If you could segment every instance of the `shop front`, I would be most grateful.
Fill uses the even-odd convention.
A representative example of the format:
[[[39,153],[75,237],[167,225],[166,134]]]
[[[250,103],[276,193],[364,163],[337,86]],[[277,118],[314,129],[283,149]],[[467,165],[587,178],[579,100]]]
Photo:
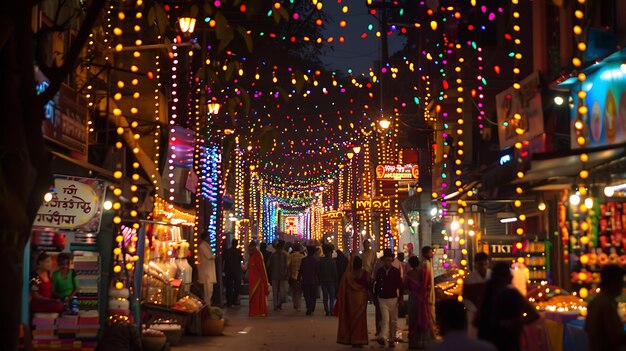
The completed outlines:
[[[198,262],[198,248],[199,241],[194,230],[196,219],[195,211],[185,209],[156,197],[152,219],[143,222],[138,239],[144,243],[144,249],[140,256],[140,272],[141,280],[138,298],[141,302],[141,322],[146,330],[163,332],[171,345],[175,345],[184,334],[202,335],[204,321],[221,319],[221,309],[211,308],[205,303],[204,290],[194,278],[194,267]]]
[[[95,349],[103,320],[102,301],[104,297],[101,293],[102,257],[100,225],[105,208],[106,181],[100,179],[57,175],[38,212],[33,224],[30,244],[25,249],[25,274],[29,274],[24,290],[24,322],[31,326],[34,349],[56,348],[89,350]]]

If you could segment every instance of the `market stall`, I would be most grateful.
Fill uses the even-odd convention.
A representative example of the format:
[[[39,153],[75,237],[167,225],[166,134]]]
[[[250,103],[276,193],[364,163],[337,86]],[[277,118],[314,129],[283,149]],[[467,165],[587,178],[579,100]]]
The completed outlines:
[[[101,254],[98,240],[101,217],[104,210],[105,182],[97,179],[57,175],[51,191],[47,194],[34,222],[30,244],[24,252],[28,261],[24,271],[30,272],[27,296],[22,300],[29,303],[26,323],[31,325],[34,350],[57,348],[69,350],[92,350],[96,348],[101,325],[99,306],[100,298]]]
[[[155,203],[153,220],[143,222],[140,238],[145,244],[141,259],[141,277],[139,298],[141,302],[141,322],[145,327],[149,335],[163,332],[169,344],[176,344],[185,333],[197,335],[203,334],[203,322],[210,319],[221,320],[221,309],[211,309],[204,303],[201,295],[202,289],[196,289],[193,284],[193,266],[197,261],[197,246],[198,240],[194,231],[195,217],[194,211],[183,209],[159,199]]]

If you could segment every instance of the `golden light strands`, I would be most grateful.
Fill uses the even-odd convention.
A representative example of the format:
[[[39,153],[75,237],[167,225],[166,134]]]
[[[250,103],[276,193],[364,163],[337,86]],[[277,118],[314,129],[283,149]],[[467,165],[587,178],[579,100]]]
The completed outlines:
[[[234,210],[236,215],[239,219],[243,218],[245,207],[245,166],[243,156],[243,152],[238,135],[235,139],[235,145],[234,149],[235,159],[234,163],[235,171],[234,175],[235,179]],[[238,239],[241,237],[241,227],[236,227],[235,238]]]
[[[113,218],[113,224],[117,229],[112,257],[113,265],[113,275],[111,279],[112,287],[118,290],[131,289],[134,271],[134,265],[139,259],[137,252],[137,232],[139,228],[138,215],[139,198],[137,194],[139,177],[137,171],[140,166],[139,162],[134,161],[132,165],[133,171],[130,178],[130,204],[123,206],[122,201],[123,190],[120,185],[125,171],[123,162],[116,163],[113,175],[117,182],[114,186],[113,193],[117,200],[111,206],[116,212]],[[125,133],[132,133],[133,137],[129,141],[135,143],[132,150],[134,154],[138,153],[137,143],[142,136],[138,133],[133,133],[132,129],[137,128],[138,123],[133,121],[130,126],[123,112],[119,107],[115,107],[112,112],[117,127],[116,132],[115,152],[120,153],[124,152],[122,138]],[[113,30],[111,45],[117,42],[116,48],[123,46],[120,38],[125,17],[123,5],[117,14],[117,21],[111,14],[113,8],[109,7],[107,19],[107,25],[108,31],[113,26],[112,22],[115,20],[117,25]],[[132,79],[130,89],[136,90],[129,111],[132,116],[138,112],[136,105],[138,96],[137,87],[138,81]],[[122,90],[125,86],[125,81],[116,75],[117,83],[111,87],[114,99],[118,96],[122,96]],[[129,217],[123,226],[122,213]],[[110,315],[109,319],[119,319],[120,315]],[[116,49],[113,55],[118,55],[122,52]],[[124,300],[131,299],[129,296],[118,298]]]
[[[204,144],[205,136],[203,132],[204,127],[202,122],[200,103],[201,87],[198,83],[196,87],[194,106],[195,115],[194,118],[194,146],[193,169],[198,179],[195,189],[195,210],[196,214],[194,222],[194,231],[192,247],[194,260],[195,264],[198,265],[199,239],[203,236],[204,229],[200,227],[200,218],[202,215],[201,205],[202,197],[202,185],[205,180],[203,173],[200,166],[201,149]]]
[[[363,165],[364,163],[363,181],[361,189],[363,189],[363,193],[362,196],[365,197],[370,198],[372,194],[372,173],[370,155],[370,139],[365,144],[363,154]],[[365,210],[365,225],[364,229],[367,236],[371,236],[372,232],[373,218],[372,209],[370,208]]]
[[[154,160],[155,168],[155,172],[159,173],[160,145],[161,127],[160,112],[160,92],[161,84],[160,77],[161,73],[160,60],[160,56],[158,53],[155,58],[155,69],[156,73],[155,78],[156,85],[154,91],[154,116],[155,128],[153,142]],[[157,197],[160,191],[155,173],[150,175],[150,176],[156,192]],[[159,41],[162,36],[158,36]]]
[[[458,57],[454,70],[456,74],[455,80],[456,86],[456,101],[457,105],[456,110],[457,124],[456,137],[456,151],[454,157],[454,173],[455,179],[454,186],[459,195],[459,199],[457,202],[457,213],[459,217],[459,221],[460,225],[457,234],[459,238],[458,244],[461,249],[461,261],[460,259],[461,269],[458,271],[461,278],[468,270],[468,264],[469,260],[467,247],[469,243],[466,234],[468,231],[465,219],[466,203],[460,196],[464,193],[463,174],[464,146],[464,135],[465,119],[463,107],[465,94],[462,77],[462,68],[465,63],[465,59],[462,55],[461,45],[457,43],[455,47]]]
[[[124,175],[123,162],[117,162],[113,174],[116,183],[114,186],[113,193],[116,198],[113,207],[116,212],[112,220],[115,228],[117,228],[117,233],[115,237],[115,241],[113,255],[113,271],[118,271],[111,281],[113,285],[118,291],[125,287],[125,283],[122,277],[121,273],[125,256],[123,244],[124,239],[122,235],[121,225],[122,221],[122,189],[120,184]],[[117,136],[115,146],[116,148],[114,152],[121,153],[123,148],[122,137],[124,133],[124,128],[118,127],[116,131]],[[111,14],[112,6],[108,10],[107,28],[112,28]],[[115,108],[112,113],[116,118],[121,116],[121,110]],[[112,89],[123,87],[123,82],[121,85],[119,80],[116,85],[111,84]]]
[[[578,6],[575,11],[575,17],[573,31],[575,36],[576,46],[576,55],[572,60],[573,65],[578,72],[577,77],[580,88],[577,93],[578,101],[576,108],[576,117],[574,123],[574,128],[576,132],[576,142],[580,148],[587,146],[587,137],[588,127],[585,123],[588,119],[588,108],[586,104],[586,92],[583,88],[584,83],[587,79],[586,74],[582,72],[583,60],[587,47],[585,39],[584,27],[585,23],[585,12],[586,0],[577,0]],[[580,155],[580,160],[582,164],[582,168],[579,173],[579,177],[583,182],[589,177],[589,172],[586,168],[586,164],[588,160],[588,154],[584,153]],[[592,208],[593,204],[589,202],[590,206],[586,203],[584,207]],[[588,200],[592,200],[589,196]]]
[[[170,144],[172,144],[175,140],[174,133],[178,115],[179,98],[177,90],[178,90],[178,77],[179,59],[178,46],[173,44],[171,53],[172,63],[172,71],[171,78],[172,84],[171,88],[172,102],[170,110]],[[168,175],[167,179],[168,183],[168,194],[166,195],[170,202],[174,201],[175,184],[174,175],[174,169],[175,153],[168,150],[169,155],[166,166],[168,171]]]
[[[175,218],[179,220],[182,224],[188,225],[192,225],[195,221],[196,216],[194,211],[181,208],[174,206],[163,199],[159,198],[155,198],[153,212],[155,218]]]
[[[260,205],[261,193],[260,179],[256,170],[256,165],[250,165],[250,190],[249,194],[250,204],[249,206],[250,216],[252,220],[252,223],[262,223],[260,213],[262,206]],[[249,234],[249,238],[252,238],[253,232],[256,228],[250,228],[251,232]]]
[[[513,48],[512,50],[514,63],[513,74],[513,88],[516,94],[520,91],[521,87],[520,82],[521,72],[520,68],[522,57],[522,42],[520,37],[521,33],[521,25],[519,7],[519,0],[511,0],[511,15]],[[527,116],[523,116],[517,110],[513,115],[513,120],[508,122],[516,126],[515,132],[521,140],[516,143],[515,147],[521,158],[529,152],[522,151],[523,147],[528,144],[528,141],[523,140],[526,130],[521,122]],[[517,187],[516,190],[518,197],[514,202],[514,206],[519,213],[518,217],[519,221],[515,222],[516,224],[515,233],[520,236],[525,234],[524,227],[525,214],[521,212],[521,202],[520,198],[524,192],[523,187]],[[518,170],[516,175],[519,180],[523,179],[525,175],[523,170]],[[520,162],[519,165],[524,164]]]

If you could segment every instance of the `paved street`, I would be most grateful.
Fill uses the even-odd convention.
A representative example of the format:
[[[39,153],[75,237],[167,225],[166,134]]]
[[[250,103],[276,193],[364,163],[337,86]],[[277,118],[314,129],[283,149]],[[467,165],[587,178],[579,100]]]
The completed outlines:
[[[273,306],[269,305],[270,316],[263,318],[248,318],[247,297],[242,297],[242,306],[225,310],[226,325],[223,336],[213,337],[206,337],[186,336],[180,343],[171,349],[175,351],[188,351],[200,350],[205,351],[222,350],[297,351],[317,350],[332,351],[346,350],[353,349],[349,346],[337,344],[336,337],[338,321],[336,317],[325,317],[321,300],[318,299],[315,315],[306,317],[304,311],[296,312],[290,303],[283,304],[283,311],[273,311]],[[370,335],[370,341],[374,336],[374,305],[368,305],[368,327]],[[380,347],[375,341],[371,341],[364,349],[385,349],[389,347]],[[407,350],[407,343],[398,343],[393,350]],[[398,322],[400,328],[405,327],[405,320],[401,318]]]

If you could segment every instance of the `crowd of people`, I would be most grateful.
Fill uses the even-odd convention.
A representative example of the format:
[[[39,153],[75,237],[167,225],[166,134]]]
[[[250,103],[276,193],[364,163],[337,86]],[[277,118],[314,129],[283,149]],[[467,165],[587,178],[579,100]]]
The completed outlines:
[[[362,253],[347,255],[329,245],[305,245],[278,240],[272,245],[273,251],[268,251],[267,244],[252,242],[248,245],[247,260],[243,259],[237,240],[233,240],[229,248],[224,251],[223,260],[227,308],[239,303],[239,283],[245,274],[248,283],[249,317],[268,316],[268,296],[272,291],[271,304],[275,311],[282,310],[289,294],[294,311],[301,311],[303,296],[305,312],[309,317],[315,313],[318,298],[321,294],[325,316],[337,316],[339,320],[337,342],[357,347],[368,344],[367,313],[367,304],[373,304],[376,311],[376,334],[375,341],[382,345],[392,346],[399,341],[396,337],[398,315],[409,315],[409,345],[415,348],[423,347],[435,340],[435,304],[434,279],[431,261],[434,251],[429,247],[423,248],[421,261],[417,256],[410,256],[408,262],[404,262],[404,253],[395,254],[387,248],[381,257],[377,256],[369,241],[364,241]],[[246,261],[244,274],[241,261]],[[408,302],[404,301],[405,291],[408,295]]]
[[[337,343],[362,347],[371,341],[392,347],[400,340],[396,336],[398,317],[406,318],[408,326],[408,349],[490,351],[509,351],[522,350],[523,327],[540,319],[539,313],[511,283],[512,277],[509,263],[499,262],[490,267],[489,255],[478,252],[474,258],[474,271],[464,277],[463,299],[436,299],[432,259],[433,249],[427,246],[422,248],[420,256],[410,255],[405,263],[403,253],[395,254],[387,248],[379,258],[369,241],[364,241],[362,253],[347,255],[329,245],[315,246],[304,246],[299,243],[286,244],[281,239],[273,244],[274,252],[268,252],[266,247],[258,247],[254,241],[249,244],[246,270],[249,298],[249,317],[268,316],[267,298],[271,289],[273,310],[281,310],[290,294],[294,310],[301,311],[301,296],[305,299],[306,316],[314,315],[320,289],[323,302],[325,316],[338,316]],[[601,274],[601,293],[590,303],[586,329],[589,336],[591,350],[617,350],[626,344],[626,334],[618,315],[615,300],[622,290],[623,271],[618,266],[607,266]],[[226,275],[227,305],[231,306],[237,303],[239,291],[235,281],[241,280],[243,258],[237,247],[238,242],[234,241],[224,255],[224,270]],[[374,305],[376,334],[372,341],[368,336],[367,311],[369,303]]]

